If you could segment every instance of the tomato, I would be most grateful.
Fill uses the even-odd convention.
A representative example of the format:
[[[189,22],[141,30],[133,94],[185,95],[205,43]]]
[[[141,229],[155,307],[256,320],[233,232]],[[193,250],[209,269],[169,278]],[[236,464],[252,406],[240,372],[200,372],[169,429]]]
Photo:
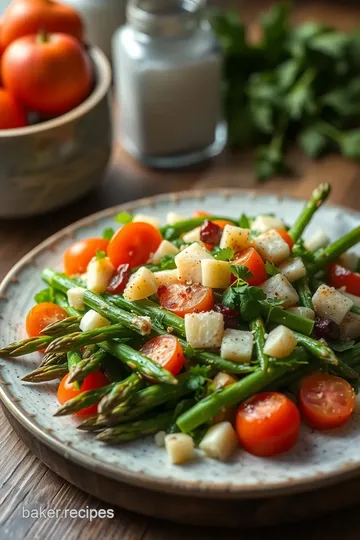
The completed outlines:
[[[342,378],[325,373],[314,373],[304,379],[301,383],[299,401],[301,411],[307,423],[318,430],[335,428],[344,424],[352,414],[355,408],[356,398],[354,391],[350,384]]]
[[[2,58],[2,78],[4,85],[24,106],[41,114],[49,116],[60,115],[72,109],[84,101],[91,91],[93,82],[93,76],[90,58],[79,42],[73,37],[63,34],[50,34],[46,35],[31,35],[20,38],[7,47]]]
[[[154,338],[143,345],[140,350],[141,353],[162,366],[174,375],[177,375],[183,367],[184,363],[184,354],[181,345],[175,336],[169,335],[162,335]]]
[[[277,392],[266,392],[255,395],[239,407],[236,418],[236,430],[242,445],[247,451],[257,456],[267,457],[275,455],[286,451],[293,447],[298,437],[300,426],[300,414],[298,409],[294,403],[286,396]]]
[[[328,264],[328,280],[331,286],[338,288],[345,287],[347,292],[355,295],[360,297],[360,274],[352,271],[338,264]]]
[[[81,41],[83,40],[83,24],[81,18],[75,10],[68,6],[49,0],[17,0],[10,3],[3,16],[2,35],[3,44],[6,47],[15,40],[26,35],[36,34],[40,31],[52,32],[58,32],[68,34]]]
[[[219,226],[222,230],[224,229],[226,225],[233,225],[235,224],[231,222],[223,219],[219,219],[217,220],[212,220],[212,222]]]
[[[98,389],[109,384],[107,377],[100,371],[92,372],[84,378],[79,390],[74,389],[74,383],[68,383],[69,374],[66,374],[61,381],[57,391],[57,397],[60,404],[62,405],[71,399],[86,391]],[[84,415],[97,414],[97,405],[93,405],[74,413],[81,416]]]
[[[201,217],[206,217],[212,215],[209,213],[201,210],[197,210],[193,212],[192,217],[196,218]]]
[[[286,230],[282,229],[275,229],[276,231],[283,239],[288,245],[291,250],[294,244],[293,240],[289,233]]]
[[[155,252],[162,240],[162,236],[158,229],[149,223],[141,222],[132,222],[126,224],[114,235],[110,241],[107,252],[111,262],[116,268],[122,264],[128,263],[132,267],[143,265],[148,261],[151,254]]]
[[[204,287],[199,284],[185,285],[187,284],[173,284],[166,287],[160,287],[158,291],[159,301],[162,307],[175,314],[183,318],[187,313],[204,312],[212,310],[214,306],[214,301],[213,292],[211,288]]]
[[[246,280],[251,286],[257,286],[264,282],[267,278],[267,273],[265,268],[265,264],[261,257],[258,253],[254,248],[250,247],[240,253],[232,263],[232,264],[237,265],[242,265],[248,268],[252,275],[252,277]],[[235,275],[232,280],[235,281]]]
[[[73,275],[85,273],[90,260],[95,256],[97,251],[102,251],[106,252],[109,242],[102,238],[98,237],[94,237],[83,240],[80,240],[68,247],[64,254],[64,267],[66,275]]]
[[[20,104],[7,90],[0,88],[0,129],[9,129],[23,127],[27,125],[27,120],[25,112]]]
[[[29,312],[26,319],[26,330],[29,337],[39,336],[42,330],[48,325],[64,319],[68,317],[67,312],[56,304],[49,302],[43,302],[34,306]]]

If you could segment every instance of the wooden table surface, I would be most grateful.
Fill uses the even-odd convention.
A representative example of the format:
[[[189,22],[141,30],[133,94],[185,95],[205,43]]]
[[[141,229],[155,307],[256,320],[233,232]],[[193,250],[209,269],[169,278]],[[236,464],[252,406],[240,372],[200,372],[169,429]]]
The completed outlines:
[[[215,187],[241,187],[305,197],[322,180],[333,184],[332,202],[360,210],[360,166],[334,155],[312,164],[302,155],[294,151],[290,158],[296,166],[297,174],[294,178],[276,178],[261,186],[256,183],[252,170],[252,154],[237,154],[225,153],[206,167],[180,172],[156,172],[143,169],[121,150],[119,145],[115,144],[111,165],[103,181],[95,192],[68,208],[39,218],[16,221],[0,221],[0,279],[18,259],[48,236],[71,222],[100,209],[153,194],[194,188]],[[58,477],[38,461],[17,437],[0,411],[0,538],[25,539],[73,539],[118,538],[130,540],[190,539],[240,538],[250,533],[253,540],[263,538],[264,532],[217,531],[171,524],[116,509],[114,519],[98,519],[91,522],[85,519],[26,519],[22,517],[22,508],[38,508],[46,506],[53,508],[108,508],[105,504],[83,493]],[[265,533],[280,540],[290,537],[294,540],[305,538],[312,540],[343,538],[354,540],[360,537],[358,510],[354,508],[310,523],[274,529]],[[314,1],[310,2],[298,1],[295,10],[295,21],[310,19],[335,24],[343,29],[350,29],[360,23],[360,5]],[[258,10],[267,6],[269,2],[252,0],[244,9],[244,16],[250,24]]]

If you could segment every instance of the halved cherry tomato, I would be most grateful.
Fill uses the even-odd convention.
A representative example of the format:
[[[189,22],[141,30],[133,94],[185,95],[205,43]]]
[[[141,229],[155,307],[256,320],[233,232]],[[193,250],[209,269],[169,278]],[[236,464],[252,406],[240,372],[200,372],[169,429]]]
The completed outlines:
[[[338,264],[329,264],[328,269],[328,280],[331,286],[338,288],[345,287],[347,292],[355,295],[360,297],[360,274],[352,271]]]
[[[181,317],[185,317],[185,314],[197,312],[204,312],[212,310],[214,306],[214,301],[213,292],[211,288],[204,287],[199,284],[185,285],[187,284],[173,284],[166,287],[160,287],[158,291],[159,301],[162,307],[175,314]]]
[[[236,259],[232,261],[232,264],[237,265],[242,265],[248,268],[252,275],[252,277],[246,280],[251,286],[257,286],[264,282],[267,278],[267,272],[266,274],[265,264],[258,252],[254,248],[250,247],[245,250],[238,255],[237,255]],[[235,281],[235,275],[232,280]]]
[[[282,229],[275,229],[276,231],[283,239],[288,245],[291,250],[294,244],[294,243],[292,238],[286,230]]]
[[[78,241],[71,245],[64,253],[64,263],[65,273],[68,275],[72,275],[81,274],[85,272],[90,261],[96,254],[97,251],[106,251],[108,246],[108,241],[99,237],[94,237]]]
[[[92,372],[84,378],[79,390],[74,389],[74,383],[68,383],[69,374],[65,375],[61,381],[57,391],[57,397],[60,404],[62,405],[71,399],[86,391],[98,389],[109,384],[109,381],[105,375],[100,371]],[[75,413],[77,415],[88,415],[97,413],[97,405],[95,404],[81,410]]]
[[[349,419],[353,412],[356,404],[356,399],[354,391],[350,384],[342,378],[325,373],[315,373],[305,378],[301,384],[299,400],[300,408],[305,420],[310,426],[320,430],[335,428],[341,426]]]
[[[184,355],[182,347],[176,337],[171,335],[161,335],[150,340],[141,347],[140,352],[160,365],[174,375],[177,375],[181,370],[184,364]]]
[[[299,433],[300,423],[300,414],[298,409],[294,403],[287,397],[283,394],[276,392],[264,392],[254,396],[240,406],[237,413],[236,422],[236,429],[242,446],[249,452],[255,455],[265,457],[272,456],[286,451],[293,447],[296,442]]]
[[[123,264],[129,263],[131,267],[143,265],[147,262],[151,254],[155,252],[162,240],[162,236],[158,229],[149,223],[141,222],[132,222],[126,224],[114,235],[110,241],[107,252],[112,263],[116,268]]]
[[[53,303],[49,302],[43,302],[34,306],[29,312],[26,318],[26,330],[29,337],[39,336],[41,331],[48,325],[64,319],[68,316],[66,311],[57,305]]]

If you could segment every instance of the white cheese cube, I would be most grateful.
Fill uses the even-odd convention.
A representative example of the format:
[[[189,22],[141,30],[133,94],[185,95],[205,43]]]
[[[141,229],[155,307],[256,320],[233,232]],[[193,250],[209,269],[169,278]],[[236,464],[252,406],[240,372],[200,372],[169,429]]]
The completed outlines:
[[[160,226],[160,219],[156,217],[138,213],[133,216],[133,222],[142,222],[147,223],[154,226],[154,227],[159,228]]]
[[[252,332],[233,329],[226,329],[222,340],[220,357],[238,363],[249,363],[251,360],[253,345],[253,340],[254,340]]]
[[[87,268],[87,288],[92,291],[98,293],[103,293],[106,291],[114,272],[114,268],[110,261],[108,257],[100,258],[94,257],[90,262]]]
[[[186,314],[184,319],[185,323],[186,339],[192,348],[205,348],[220,347],[224,332],[224,322],[223,315],[212,311],[213,312],[196,313]]]
[[[201,283],[206,287],[216,288],[223,289],[227,288],[230,284],[231,280],[231,276],[230,263],[225,261],[221,261],[213,259],[203,259],[201,262],[201,266],[202,276]]]
[[[80,322],[80,329],[84,332],[111,325],[110,321],[105,318],[93,310],[89,310],[82,318]]]
[[[274,230],[270,230],[254,238],[253,242],[256,249],[264,260],[272,263],[276,265],[284,261],[289,258],[290,254],[290,250],[289,246],[281,236],[279,233]]]
[[[174,270],[167,270],[156,272],[153,273],[156,283],[158,289],[161,286],[165,286],[167,287],[172,284],[179,283],[178,274],[178,270],[176,269],[172,269]]]
[[[285,229],[285,224],[279,219],[272,216],[260,215],[256,217],[256,218],[251,225],[251,230],[258,231],[256,232],[262,233],[266,232],[272,229]]]
[[[354,302],[354,306],[360,307],[360,297],[346,292],[346,288],[344,287],[341,288],[337,290],[346,297],[350,299]]]
[[[186,243],[200,242],[200,232],[201,228],[200,226],[191,230],[183,235],[182,238]]]
[[[150,262],[154,264],[158,264],[164,256],[177,255],[175,254],[179,253],[179,249],[176,247],[170,242],[166,240],[163,240],[155,252],[150,258]]]
[[[340,256],[339,260],[340,264],[346,268],[350,269],[353,272],[357,270],[357,269],[359,258],[357,254],[353,252],[345,252]]]
[[[236,449],[239,444],[239,440],[235,431],[230,422],[227,421],[211,426],[208,430],[199,445],[199,448],[209,457],[222,461],[226,461]]]
[[[157,292],[158,287],[154,275],[150,270],[145,267],[141,267],[131,276],[125,288],[123,295],[126,300],[133,301],[143,299],[148,297]]]
[[[161,448],[165,447],[165,439],[166,435],[167,435],[165,431],[160,431],[155,434],[154,441],[156,445],[157,446]]]
[[[282,325],[279,326],[271,331],[266,340],[264,347],[264,352],[268,355],[277,358],[283,358],[291,354],[294,349],[295,349],[297,342],[296,338],[293,332],[288,328]]]
[[[224,228],[223,231],[220,242],[220,248],[231,248],[236,254],[251,246],[250,234],[250,230],[227,224]]]
[[[327,285],[323,284],[316,291],[312,298],[313,305],[316,312],[320,317],[330,319],[339,324],[343,321],[344,317],[353,306],[353,301],[339,292],[334,288]]]
[[[67,291],[67,296],[70,307],[80,311],[84,309],[84,293],[86,289],[82,287],[73,287]]]
[[[360,337],[360,315],[350,312],[348,312],[345,316],[340,326],[340,339],[345,340],[351,340],[356,339]]]
[[[283,301],[282,307],[285,309],[295,306],[298,303],[299,299],[298,293],[287,279],[286,277],[281,274],[277,274],[270,278],[261,285],[265,293],[268,298],[274,298]]]
[[[217,389],[225,387],[238,381],[239,380],[232,375],[231,375],[225,372],[220,372],[214,377],[213,381],[213,385],[215,389]]]
[[[296,307],[292,307],[287,309],[286,311],[293,313],[296,315],[308,318],[312,320],[316,319],[315,318],[315,313],[311,308],[300,306]]]
[[[178,214],[174,212],[168,212],[167,217],[167,224],[171,225],[175,225],[177,223],[185,220],[186,218],[182,215]]]
[[[201,265],[201,260],[206,259],[213,259],[212,255],[203,247],[199,244],[195,242],[186,248],[175,256],[175,261],[178,271],[178,276],[181,281],[190,282],[201,283],[202,276]]]
[[[166,434],[165,441],[165,445],[169,459],[172,464],[181,464],[194,458],[194,442],[191,436],[184,433]]]
[[[286,261],[279,266],[281,272],[291,283],[298,280],[306,275],[306,269],[304,264],[301,258],[297,257],[298,258],[291,258]]]
[[[319,249],[322,248],[326,247],[330,242],[330,240],[326,233],[323,230],[319,229],[309,238],[305,240],[304,245],[306,249],[312,252],[314,252]]]

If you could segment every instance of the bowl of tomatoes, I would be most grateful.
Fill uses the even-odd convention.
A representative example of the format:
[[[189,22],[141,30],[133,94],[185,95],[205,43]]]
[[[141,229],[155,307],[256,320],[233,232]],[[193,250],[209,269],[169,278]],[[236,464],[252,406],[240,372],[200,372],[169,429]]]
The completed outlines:
[[[106,168],[111,153],[112,139],[111,112],[109,98],[109,90],[111,83],[111,69],[108,61],[100,49],[87,45],[85,41],[85,30],[80,16],[71,8],[49,0],[12,0],[0,22],[0,185],[2,193],[0,200],[0,218],[21,217],[41,214],[63,206],[81,197],[99,182]]]

